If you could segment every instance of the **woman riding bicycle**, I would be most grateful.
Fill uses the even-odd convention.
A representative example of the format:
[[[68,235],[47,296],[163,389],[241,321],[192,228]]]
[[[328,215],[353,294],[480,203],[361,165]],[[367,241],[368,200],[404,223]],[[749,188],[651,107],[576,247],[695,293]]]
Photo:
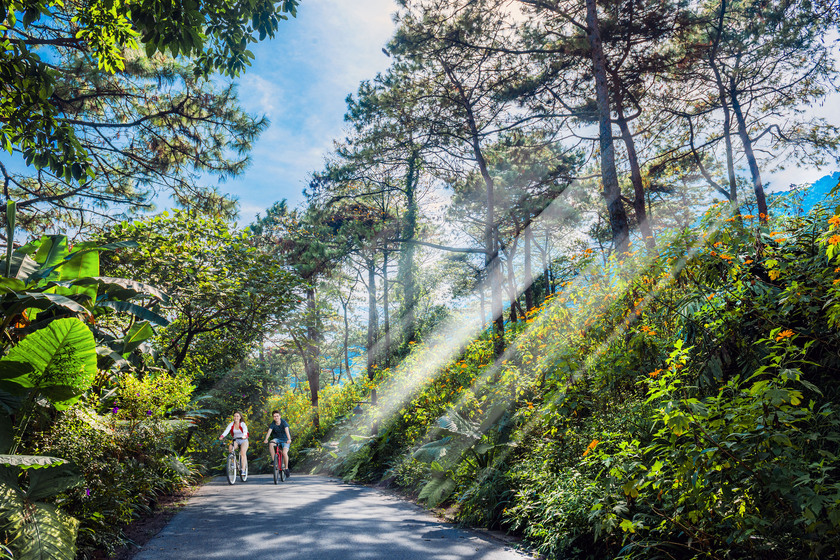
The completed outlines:
[[[233,420],[227,427],[218,440],[223,440],[227,434],[232,432],[233,440],[229,447],[229,452],[233,452],[235,447],[239,446],[241,461],[241,475],[244,480],[247,476],[247,458],[246,454],[248,447],[248,429],[239,412],[234,412],[233,416]]]

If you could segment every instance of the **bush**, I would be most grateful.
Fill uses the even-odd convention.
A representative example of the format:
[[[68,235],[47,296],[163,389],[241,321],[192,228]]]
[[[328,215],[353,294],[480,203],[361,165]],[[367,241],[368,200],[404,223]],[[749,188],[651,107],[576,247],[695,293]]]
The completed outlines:
[[[187,422],[146,419],[134,422],[116,420],[112,415],[101,416],[80,405],[60,415],[49,429],[40,434],[35,443],[38,453],[71,460],[79,467],[84,478],[85,484],[68,492],[57,501],[63,509],[80,520],[81,524],[77,545],[82,555],[101,548],[110,552],[125,543],[121,533],[123,527],[143,515],[151,512],[159,496],[172,493],[196,481],[199,473],[196,465],[190,458],[177,455],[174,450],[176,440],[183,436],[187,428]]]

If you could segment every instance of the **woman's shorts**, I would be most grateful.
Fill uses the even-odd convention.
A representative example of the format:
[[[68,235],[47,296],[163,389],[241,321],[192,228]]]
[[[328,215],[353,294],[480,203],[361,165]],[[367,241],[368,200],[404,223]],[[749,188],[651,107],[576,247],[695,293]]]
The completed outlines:
[[[280,441],[279,438],[274,438],[271,441],[276,444],[274,445],[280,446],[284,449],[289,449],[290,445],[288,441]]]
[[[238,438],[233,440],[233,444],[237,447],[239,447],[244,443],[246,443],[247,445],[248,440],[246,439]]]

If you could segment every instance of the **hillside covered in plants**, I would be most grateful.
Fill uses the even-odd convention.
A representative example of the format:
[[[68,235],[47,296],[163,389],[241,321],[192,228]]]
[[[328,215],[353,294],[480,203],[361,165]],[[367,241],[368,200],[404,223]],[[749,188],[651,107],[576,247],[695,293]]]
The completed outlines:
[[[834,196],[805,215],[787,215],[760,227],[755,215],[730,215],[727,205],[714,206],[696,227],[673,234],[655,259],[630,254],[624,261],[602,260],[588,251],[579,254],[568,280],[508,335],[506,355],[494,362],[491,343],[485,334],[449,351],[453,357],[437,371],[421,373],[425,360],[447,348],[446,337],[428,339],[393,370],[380,373],[384,405],[335,429],[331,443],[309,453],[307,464],[353,480],[397,486],[431,507],[451,507],[449,514],[466,523],[518,533],[551,558],[835,558],[840,512],[837,324],[840,288],[840,216],[833,214],[839,200]]]

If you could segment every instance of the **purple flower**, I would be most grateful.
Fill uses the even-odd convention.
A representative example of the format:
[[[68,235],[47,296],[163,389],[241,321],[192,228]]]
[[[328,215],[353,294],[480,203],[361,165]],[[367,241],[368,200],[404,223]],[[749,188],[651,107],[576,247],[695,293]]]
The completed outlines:
[[[112,410],[112,413],[116,414],[119,410],[119,408],[118,406],[114,406]]]
[[[91,489],[87,488],[85,490],[86,497],[90,497],[90,490]]]
[[[151,416],[152,415],[152,411],[151,410],[147,410],[146,413],[147,416]]]

